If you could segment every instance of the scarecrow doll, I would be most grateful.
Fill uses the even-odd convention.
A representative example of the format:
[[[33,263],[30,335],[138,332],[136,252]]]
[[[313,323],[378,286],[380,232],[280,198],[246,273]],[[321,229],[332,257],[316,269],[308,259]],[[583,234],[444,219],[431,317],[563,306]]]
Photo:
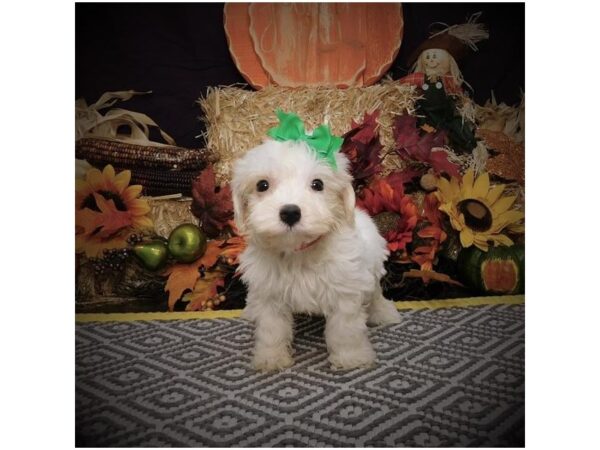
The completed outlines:
[[[462,117],[458,110],[457,104],[466,100],[461,84],[469,85],[464,79],[456,61],[466,57],[468,49],[477,50],[476,43],[490,36],[483,24],[476,23],[479,13],[472,16],[467,23],[448,27],[432,35],[419,46],[412,54],[408,61],[412,69],[412,73],[400,79],[398,83],[415,85],[419,88],[422,98],[417,101],[417,115],[424,116],[420,120],[420,125],[426,124],[435,128],[447,131],[451,145],[457,152],[470,152],[477,144],[474,134],[474,124]]]

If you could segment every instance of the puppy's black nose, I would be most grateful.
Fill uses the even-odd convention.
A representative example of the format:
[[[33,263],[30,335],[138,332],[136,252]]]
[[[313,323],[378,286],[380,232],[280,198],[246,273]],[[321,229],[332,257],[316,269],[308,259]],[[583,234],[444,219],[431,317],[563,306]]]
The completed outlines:
[[[291,227],[300,220],[301,216],[301,212],[300,208],[296,205],[292,204],[288,204],[283,206],[280,210],[280,219],[289,226]]]

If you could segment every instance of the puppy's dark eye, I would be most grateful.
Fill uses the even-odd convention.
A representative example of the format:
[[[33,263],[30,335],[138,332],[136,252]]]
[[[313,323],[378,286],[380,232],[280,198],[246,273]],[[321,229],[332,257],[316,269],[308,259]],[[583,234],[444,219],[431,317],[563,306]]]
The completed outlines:
[[[268,190],[269,188],[269,184],[267,180],[261,180],[257,182],[257,191],[259,192],[263,192]]]
[[[324,185],[322,180],[320,179],[314,179],[311,184],[311,188],[316,191],[321,191],[324,189]]]

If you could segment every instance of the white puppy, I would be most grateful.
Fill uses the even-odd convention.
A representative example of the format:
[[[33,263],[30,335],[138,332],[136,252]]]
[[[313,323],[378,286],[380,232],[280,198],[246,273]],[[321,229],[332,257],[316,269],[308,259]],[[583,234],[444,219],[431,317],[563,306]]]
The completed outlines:
[[[346,156],[337,152],[334,167],[321,158],[304,142],[268,140],[263,144],[251,150],[235,163],[232,185],[236,224],[246,237],[248,246],[241,256],[240,272],[248,288],[247,305],[242,316],[255,322],[255,347],[253,364],[260,371],[278,370],[292,365],[293,313],[323,314],[326,319],[325,338],[333,368],[346,369],[368,366],[375,362],[375,354],[368,338],[367,323],[375,325],[397,323],[400,316],[393,303],[383,298],[379,281],[385,270],[383,264],[388,254],[386,244],[372,220],[365,212],[355,208],[355,198]]]

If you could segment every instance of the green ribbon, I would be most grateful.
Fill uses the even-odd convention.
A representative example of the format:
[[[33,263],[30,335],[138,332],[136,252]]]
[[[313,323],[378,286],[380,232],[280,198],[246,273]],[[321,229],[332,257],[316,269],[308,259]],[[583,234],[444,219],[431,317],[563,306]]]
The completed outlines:
[[[286,113],[281,110],[277,110],[276,114],[280,122],[278,126],[270,129],[267,132],[268,136],[279,141],[302,141],[307,143],[312,150],[314,150],[318,158],[325,160],[333,169],[337,169],[335,154],[341,147],[344,140],[340,137],[332,135],[329,126],[324,124],[318,127],[309,135],[305,133],[304,125],[300,118],[295,114],[291,113]]]

